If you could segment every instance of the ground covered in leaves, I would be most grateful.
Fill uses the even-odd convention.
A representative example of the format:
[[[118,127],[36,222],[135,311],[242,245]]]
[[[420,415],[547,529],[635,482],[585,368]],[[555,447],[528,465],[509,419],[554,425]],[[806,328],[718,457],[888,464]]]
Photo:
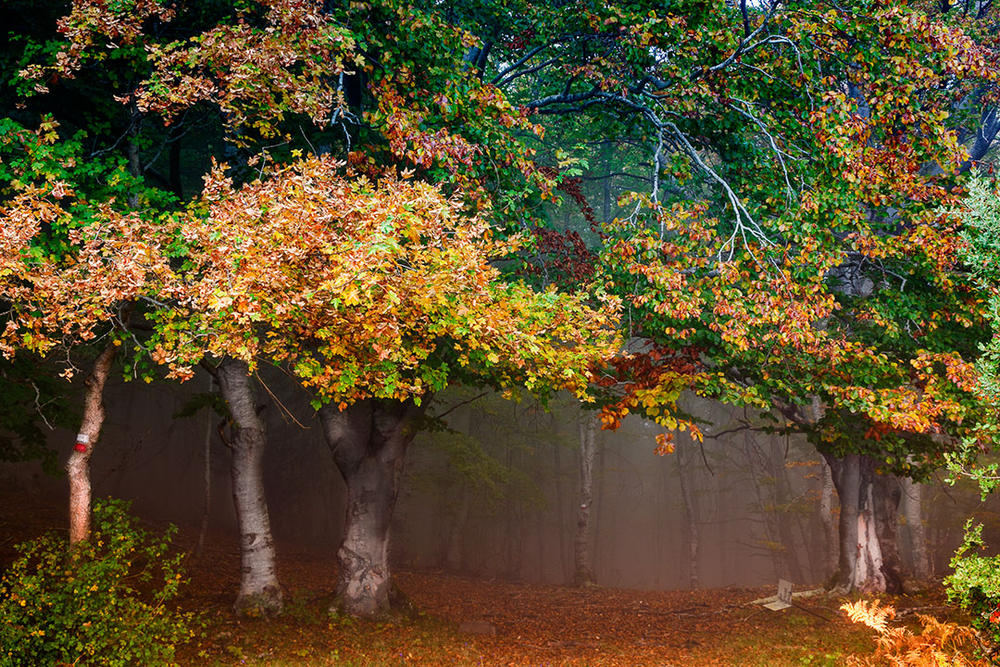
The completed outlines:
[[[280,574],[287,589],[288,611],[281,619],[236,620],[230,612],[238,581],[239,562],[235,536],[216,535],[201,558],[189,557],[187,568],[191,581],[181,599],[181,607],[201,613],[204,626],[191,644],[177,648],[180,665],[359,665],[514,665],[663,666],[720,665],[843,665],[852,654],[870,654],[875,644],[872,632],[849,622],[839,608],[843,599],[819,596],[796,601],[801,606],[774,613],[751,601],[774,593],[769,589],[724,589],[692,591],[649,591],[529,585],[464,577],[437,572],[398,572],[398,585],[417,611],[376,622],[357,621],[328,613],[335,572],[333,554],[316,554],[279,544]],[[50,529],[65,530],[64,510],[47,502],[6,498],[0,511],[0,564],[10,562],[14,544]],[[954,614],[944,606],[940,591],[890,599],[905,620],[913,609],[945,618]],[[178,543],[182,546],[194,544],[191,534],[182,530]]]
[[[463,577],[436,572],[399,572],[398,585],[419,611],[415,616],[399,615],[376,623],[331,616],[328,610],[334,573],[332,560],[305,553],[283,553],[281,575],[289,590],[289,610],[284,618],[268,620],[234,620],[229,610],[237,584],[235,554],[210,552],[199,562],[192,562],[193,583],[183,605],[207,613],[204,636],[180,652],[182,665],[573,665],[612,666],[725,665],[842,665],[853,654],[870,654],[875,644],[872,632],[849,622],[839,608],[844,599],[820,596],[795,601],[800,606],[774,613],[751,601],[774,593],[764,589],[734,589],[690,591],[648,591],[528,585]],[[949,615],[938,591],[888,600],[899,608],[903,619],[912,616],[911,610]]]

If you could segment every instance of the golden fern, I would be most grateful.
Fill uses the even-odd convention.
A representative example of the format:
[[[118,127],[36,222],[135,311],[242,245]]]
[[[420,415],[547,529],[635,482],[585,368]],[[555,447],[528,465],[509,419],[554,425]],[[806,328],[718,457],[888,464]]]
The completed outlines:
[[[876,649],[871,657],[854,656],[850,659],[849,664],[858,666],[891,665],[895,667],[987,667],[990,662],[969,656],[979,637],[973,628],[939,620],[931,616],[917,615],[923,627],[919,635],[904,627],[889,627],[889,621],[895,617],[895,609],[889,605],[882,605],[878,600],[869,602],[859,600],[853,603],[844,603],[841,608],[853,622],[864,624],[877,632]]]

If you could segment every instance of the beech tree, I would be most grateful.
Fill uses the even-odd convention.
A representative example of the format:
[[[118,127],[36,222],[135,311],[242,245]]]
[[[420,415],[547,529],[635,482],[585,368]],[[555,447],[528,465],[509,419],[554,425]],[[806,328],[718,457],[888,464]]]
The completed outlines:
[[[683,389],[774,413],[785,426],[807,431],[833,467],[842,502],[840,586],[878,589],[899,583],[881,564],[880,528],[890,551],[893,501],[879,485],[886,471],[915,475],[934,465],[976,417],[972,365],[982,317],[967,279],[955,271],[958,219],[942,209],[955,201],[960,174],[985,154],[997,132],[991,50],[981,38],[991,8],[912,4],[877,8],[859,3],[781,4],[683,3],[669,8],[617,3],[567,12],[562,6],[525,2],[510,13],[480,4],[456,10],[456,19],[481,38],[470,61],[513,99],[534,110],[548,127],[566,127],[586,117],[604,135],[645,156],[649,187],[619,202],[624,212],[604,230],[603,268],[628,307],[629,333],[649,340],[645,353],[617,362],[603,382],[623,396],[603,414],[610,427],[631,411],[642,411],[671,428],[694,428],[675,407]],[[859,522],[864,526],[861,558],[855,558]]]
[[[579,5],[540,3],[329,3],[277,0],[202,7],[158,0],[110,3],[76,0],[49,45],[26,54],[27,121],[68,90],[87,90],[98,74],[114,73],[98,87],[104,101],[88,118],[120,113],[128,123],[100,136],[120,148],[133,182],[158,182],[157,197],[96,191],[69,253],[31,254],[33,233],[10,237],[14,267],[30,259],[12,281],[12,313],[84,312],[84,320],[51,320],[64,336],[83,341],[121,305],[137,301],[154,331],[131,339],[131,352],[152,358],[182,379],[202,360],[223,374],[248,487],[240,517],[256,517],[243,533],[248,608],[281,608],[256,464],[265,438],[246,379],[263,360],[286,366],[312,394],[351,497],[338,591],[350,613],[373,614],[388,605],[387,527],[401,461],[428,395],[455,380],[546,393],[560,387],[583,393],[588,367],[611,349],[610,307],[597,314],[600,289],[619,294],[628,307],[626,333],[645,342],[604,369],[599,383],[617,396],[601,415],[607,428],[637,410],[672,428],[698,429],[675,405],[684,390],[773,412],[788,427],[805,429],[830,462],[842,502],[841,585],[880,589],[887,579],[876,555],[891,503],[873,504],[882,468],[905,473],[936,464],[942,448],[976,416],[971,362],[982,316],[967,280],[954,272],[958,219],[940,208],[959,196],[957,175],[988,148],[999,126],[992,106],[993,52],[973,39],[978,26],[949,7],[703,2]],[[619,201],[625,212],[599,229],[600,271],[572,271],[571,285],[595,287],[588,296],[568,288],[533,291],[496,267],[529,269],[549,242],[590,258],[569,235],[552,236],[544,206],[561,192],[580,203],[571,177],[593,145],[543,152],[545,134],[598,136],[646,167],[645,189]],[[32,190],[5,193],[10,216],[78,219],[57,205],[69,179],[42,177]],[[71,278],[86,257],[109,263],[104,245],[140,262],[125,292]],[[72,309],[16,290],[38,279],[35,266],[54,266]],[[187,172],[208,173],[200,194],[183,208],[165,194],[192,190]],[[182,170],[179,148],[189,132],[203,141]],[[167,173],[157,175],[154,155],[169,154]],[[869,550],[853,557],[859,524]],[[533,247],[518,233],[541,227]],[[15,345],[35,350],[33,329]]]
[[[468,217],[459,201],[446,199],[436,187],[389,173],[377,182],[346,170],[331,158],[305,158],[264,180],[235,189],[219,169],[208,179],[202,204],[208,216],[195,215],[181,226],[190,268],[172,298],[180,307],[158,313],[153,355],[180,377],[207,354],[234,358],[251,370],[262,358],[286,366],[314,394],[327,442],[349,489],[346,534],[339,552],[338,594],[347,613],[371,616],[389,606],[388,528],[406,448],[416,433],[427,397],[456,380],[509,388],[521,385],[539,396],[566,387],[583,395],[589,380],[588,367],[615,352],[613,322],[587,305],[587,296],[535,292],[522,284],[504,282],[489,259],[510,253],[509,242],[493,239],[483,218]]]
[[[738,44],[719,60],[711,86],[693,108],[682,179],[702,177],[721,191],[720,200],[660,202],[654,197],[638,200],[636,220],[624,220],[609,258],[613,268],[643,285],[631,302],[644,315],[642,329],[675,352],[660,366],[666,375],[680,360],[697,355],[689,385],[706,394],[768,410],[774,409],[786,425],[807,430],[830,464],[842,504],[839,584],[845,588],[880,589],[898,587],[892,552],[895,505],[880,469],[918,475],[919,464],[939,465],[944,433],[956,434],[976,415],[971,364],[980,316],[967,282],[956,273],[957,219],[940,208],[954,200],[955,178],[970,158],[955,133],[984,117],[971,103],[990,85],[989,52],[961,31],[917,9],[900,7],[863,11],[860,7],[771,7],[765,14],[750,16]],[[621,409],[669,407],[675,390],[666,384],[661,399],[637,382]],[[712,20],[734,32],[741,14],[721,8]],[[723,118],[734,132],[721,137],[712,131]],[[650,211],[646,228],[635,234],[643,210]]]
[[[233,471],[244,567],[237,611],[267,614],[282,608],[259,467],[265,436],[248,379],[260,361],[285,365],[315,397],[351,496],[339,591],[350,613],[372,614],[387,606],[386,530],[403,454],[426,396],[452,381],[482,382],[502,389],[520,385],[540,395],[565,387],[583,393],[590,365],[614,350],[613,300],[605,300],[606,315],[592,309],[593,296],[540,292],[504,279],[493,263],[515,253],[522,242],[489,229],[513,229],[526,214],[514,202],[551,196],[551,180],[534,166],[514,131],[535,132],[536,127],[454,57],[467,35],[441,20],[392,2],[341,9],[277,0],[248,5],[236,12],[199,13],[181,3],[151,2],[112,4],[78,0],[60,23],[52,62],[31,63],[22,73],[38,93],[30,105],[93,74],[112,53],[127,64],[128,86],[114,91],[120,105],[168,126],[150,131],[172,154],[185,132],[201,131],[220,164],[212,167],[199,197],[183,210],[167,197],[136,214],[119,213],[109,197],[94,199],[108,223],[86,225],[96,235],[110,225],[121,256],[146,256],[158,281],[131,281],[134,291],[119,295],[96,285],[67,294],[76,311],[139,300],[152,331],[129,338],[130,351],[167,367],[169,377],[186,379],[200,361],[216,375],[233,419]],[[377,428],[358,438],[335,433],[335,422],[365,410],[380,415]],[[41,209],[65,187],[57,180],[32,192],[31,206]],[[173,159],[166,183],[176,192],[185,188]],[[292,142],[293,131],[302,141],[275,152],[269,143]],[[24,243],[11,245],[14,257],[26,254]],[[388,491],[370,497],[371,484]],[[147,166],[133,172],[152,179]],[[80,340],[91,335],[78,323]]]
[[[57,350],[67,356],[62,375],[71,378],[77,369],[72,360],[74,350],[100,339],[102,347],[85,382],[83,415],[75,446],[67,464],[70,484],[70,541],[74,543],[89,537],[90,493],[89,463],[104,420],[103,388],[125,334],[129,312],[138,296],[161,286],[171,271],[158,247],[159,240],[135,212],[115,207],[114,201],[89,201],[83,192],[75,192],[76,181],[87,174],[80,162],[78,140],[59,145],[57,123],[46,118],[36,130],[29,130],[7,121],[2,130],[6,202],[0,209],[3,231],[0,265],[0,293],[6,305],[3,331],[0,335],[0,350],[8,359],[20,351],[44,355]],[[127,169],[122,164],[117,175],[129,182]]]

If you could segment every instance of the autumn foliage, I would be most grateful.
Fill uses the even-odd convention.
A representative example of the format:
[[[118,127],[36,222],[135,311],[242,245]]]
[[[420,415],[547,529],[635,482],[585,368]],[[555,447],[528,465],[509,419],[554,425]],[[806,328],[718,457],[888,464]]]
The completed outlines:
[[[876,601],[858,600],[852,603],[845,603],[841,608],[853,622],[864,624],[876,632],[877,649],[871,657],[853,657],[849,663],[853,665],[880,665],[885,664],[903,667],[934,667],[944,664],[960,667],[977,667],[995,664],[988,660],[974,657],[976,648],[981,648],[976,631],[970,627],[937,620],[932,616],[917,614],[923,628],[918,635],[906,627],[889,625],[895,615],[895,608]]]
[[[262,179],[237,188],[219,167],[207,177],[204,192],[176,228],[183,247],[184,269],[167,292],[177,307],[155,313],[154,359],[169,366],[173,376],[185,377],[204,355],[229,355],[247,362],[253,370],[259,358],[287,365],[302,382],[324,399],[346,404],[369,397],[400,399],[440,390],[454,377],[480,375],[505,388],[519,383],[530,389],[570,388],[583,393],[589,381],[588,366],[616,350],[613,320],[589,307],[586,296],[534,292],[523,284],[503,282],[491,261],[514,251],[515,240],[494,240],[484,219],[466,215],[459,200],[446,198],[436,187],[390,171],[377,180],[352,174],[332,158],[305,158]]]

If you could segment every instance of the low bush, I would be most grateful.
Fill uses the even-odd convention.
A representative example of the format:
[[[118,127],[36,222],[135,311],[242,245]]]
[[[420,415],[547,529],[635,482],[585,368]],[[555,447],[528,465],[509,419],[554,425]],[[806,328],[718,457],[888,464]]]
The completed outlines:
[[[128,503],[109,499],[95,504],[92,538],[70,548],[64,536],[47,535],[18,546],[20,556],[0,578],[0,665],[159,665],[172,663],[175,644],[188,640],[192,634],[192,616],[173,610],[167,603],[177,595],[183,579],[180,554],[171,553],[170,542],[175,530],[172,526],[160,537],[139,528],[135,519],[128,514]]]
[[[952,559],[950,563],[955,572],[944,579],[944,583],[950,601],[956,603],[969,613],[972,619],[971,623],[987,641],[991,642],[994,656],[1000,646],[1000,556],[985,556],[975,553],[983,548],[982,525],[972,526],[970,521],[966,525],[964,542]]]

